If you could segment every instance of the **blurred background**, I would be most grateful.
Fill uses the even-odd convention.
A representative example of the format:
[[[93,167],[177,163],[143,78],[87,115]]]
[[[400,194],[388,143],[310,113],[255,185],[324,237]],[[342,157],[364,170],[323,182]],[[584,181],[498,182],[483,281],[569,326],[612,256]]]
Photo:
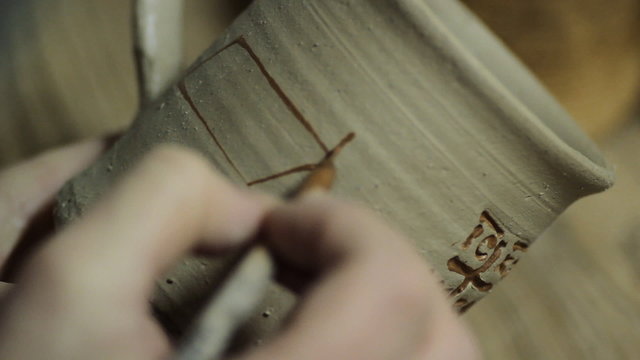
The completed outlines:
[[[612,190],[583,200],[571,207],[531,249],[513,272],[494,292],[465,315],[478,337],[487,359],[636,359],[640,350],[640,160],[640,106],[640,1],[634,0],[463,0],[523,60],[600,146],[617,170],[617,184]],[[125,129],[135,115],[137,103],[131,36],[131,0],[0,0],[0,166],[4,167],[52,147],[90,136],[97,136]],[[188,64],[194,60],[250,1],[246,0],[187,0],[185,47]]]

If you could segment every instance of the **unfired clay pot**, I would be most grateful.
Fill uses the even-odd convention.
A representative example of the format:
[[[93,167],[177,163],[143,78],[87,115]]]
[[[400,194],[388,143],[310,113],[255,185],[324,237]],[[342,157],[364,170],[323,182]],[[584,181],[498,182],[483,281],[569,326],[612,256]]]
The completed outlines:
[[[536,238],[566,208],[579,198],[605,189],[612,184],[612,173],[597,149],[533,77],[474,16],[454,0],[257,0],[189,71],[183,79],[155,103],[144,110],[126,135],[96,164],[68,184],[60,194],[58,214],[63,223],[76,218],[155,145],[164,141],[186,145],[204,154],[218,170],[241,186],[300,165],[318,162],[332,146],[351,131],[358,136],[337,159],[338,178],[333,194],[366,204],[414,239],[418,250],[442,278],[455,306],[462,311],[487,294],[509,271]],[[170,281],[161,280],[154,304],[159,315],[169,328],[179,333],[230,260],[187,259],[169,276]],[[294,300],[292,295],[275,285],[245,331],[243,339],[258,342],[278,326]],[[305,174],[297,173],[253,186],[258,189],[281,195],[295,186]]]

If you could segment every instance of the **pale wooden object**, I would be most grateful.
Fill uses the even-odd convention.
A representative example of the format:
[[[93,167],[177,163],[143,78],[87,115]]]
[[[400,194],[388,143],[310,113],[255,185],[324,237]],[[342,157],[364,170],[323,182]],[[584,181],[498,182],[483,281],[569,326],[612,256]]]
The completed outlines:
[[[134,39],[137,71],[141,104],[143,105],[154,100],[164,92],[178,77],[182,71],[184,59],[183,32],[183,12],[184,4],[183,0],[134,0]]]
[[[234,332],[251,314],[260,303],[271,280],[271,276],[274,270],[274,264],[267,249],[262,246],[255,246],[248,250],[219,290],[199,315],[191,329],[186,335],[178,351],[175,360],[211,360],[218,359],[224,352],[232,338]]]
[[[132,0],[78,0],[50,1],[22,0],[18,1],[0,1],[0,138],[0,165],[4,166],[56,146],[84,138],[103,135],[124,130],[135,116],[139,104],[134,61],[131,54],[133,49],[131,20],[133,16]],[[191,63],[217,36],[249,0],[190,0],[185,2],[185,17],[190,19],[184,23],[185,64]]]

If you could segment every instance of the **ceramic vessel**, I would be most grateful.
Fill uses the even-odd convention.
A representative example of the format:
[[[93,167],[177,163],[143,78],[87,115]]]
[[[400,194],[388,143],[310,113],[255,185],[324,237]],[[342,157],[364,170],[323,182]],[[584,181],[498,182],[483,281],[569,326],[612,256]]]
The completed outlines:
[[[203,153],[220,171],[239,184],[248,184],[291,168],[320,160],[329,148],[347,134],[354,131],[358,137],[337,159],[338,179],[333,194],[365,203],[415,240],[418,251],[441,276],[455,306],[463,311],[486,294],[504,277],[541,232],[573,201],[611,186],[612,172],[594,145],[524,67],[462,6],[453,0],[257,0],[169,92],[142,112],[130,130],[100,161],[68,184],[59,197],[58,215],[62,222],[75,218],[156,143],[171,142],[187,145]],[[188,259],[171,274],[170,284],[162,281],[154,301],[161,318],[172,328],[180,330],[229,260],[211,261]],[[276,328],[294,301],[292,296],[275,285],[245,332],[245,340],[259,340]],[[254,185],[258,189],[278,194],[291,190],[305,174],[299,173]]]

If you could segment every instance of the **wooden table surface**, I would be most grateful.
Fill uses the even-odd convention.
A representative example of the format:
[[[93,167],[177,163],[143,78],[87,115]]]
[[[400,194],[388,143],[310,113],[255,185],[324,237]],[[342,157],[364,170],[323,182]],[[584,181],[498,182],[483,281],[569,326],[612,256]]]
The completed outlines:
[[[617,166],[617,185],[609,192],[588,198],[576,204],[536,243],[512,273],[494,292],[465,315],[476,334],[488,359],[640,359],[640,208],[640,121],[630,121],[599,141],[609,160]],[[64,0],[40,2],[24,0],[0,2],[0,165],[6,165],[45,149],[81,138],[103,134],[125,128],[134,115],[137,100],[134,81],[129,22],[130,1],[126,0]],[[188,0],[187,51],[190,61],[212,41],[235,9],[229,6],[229,0]]]

